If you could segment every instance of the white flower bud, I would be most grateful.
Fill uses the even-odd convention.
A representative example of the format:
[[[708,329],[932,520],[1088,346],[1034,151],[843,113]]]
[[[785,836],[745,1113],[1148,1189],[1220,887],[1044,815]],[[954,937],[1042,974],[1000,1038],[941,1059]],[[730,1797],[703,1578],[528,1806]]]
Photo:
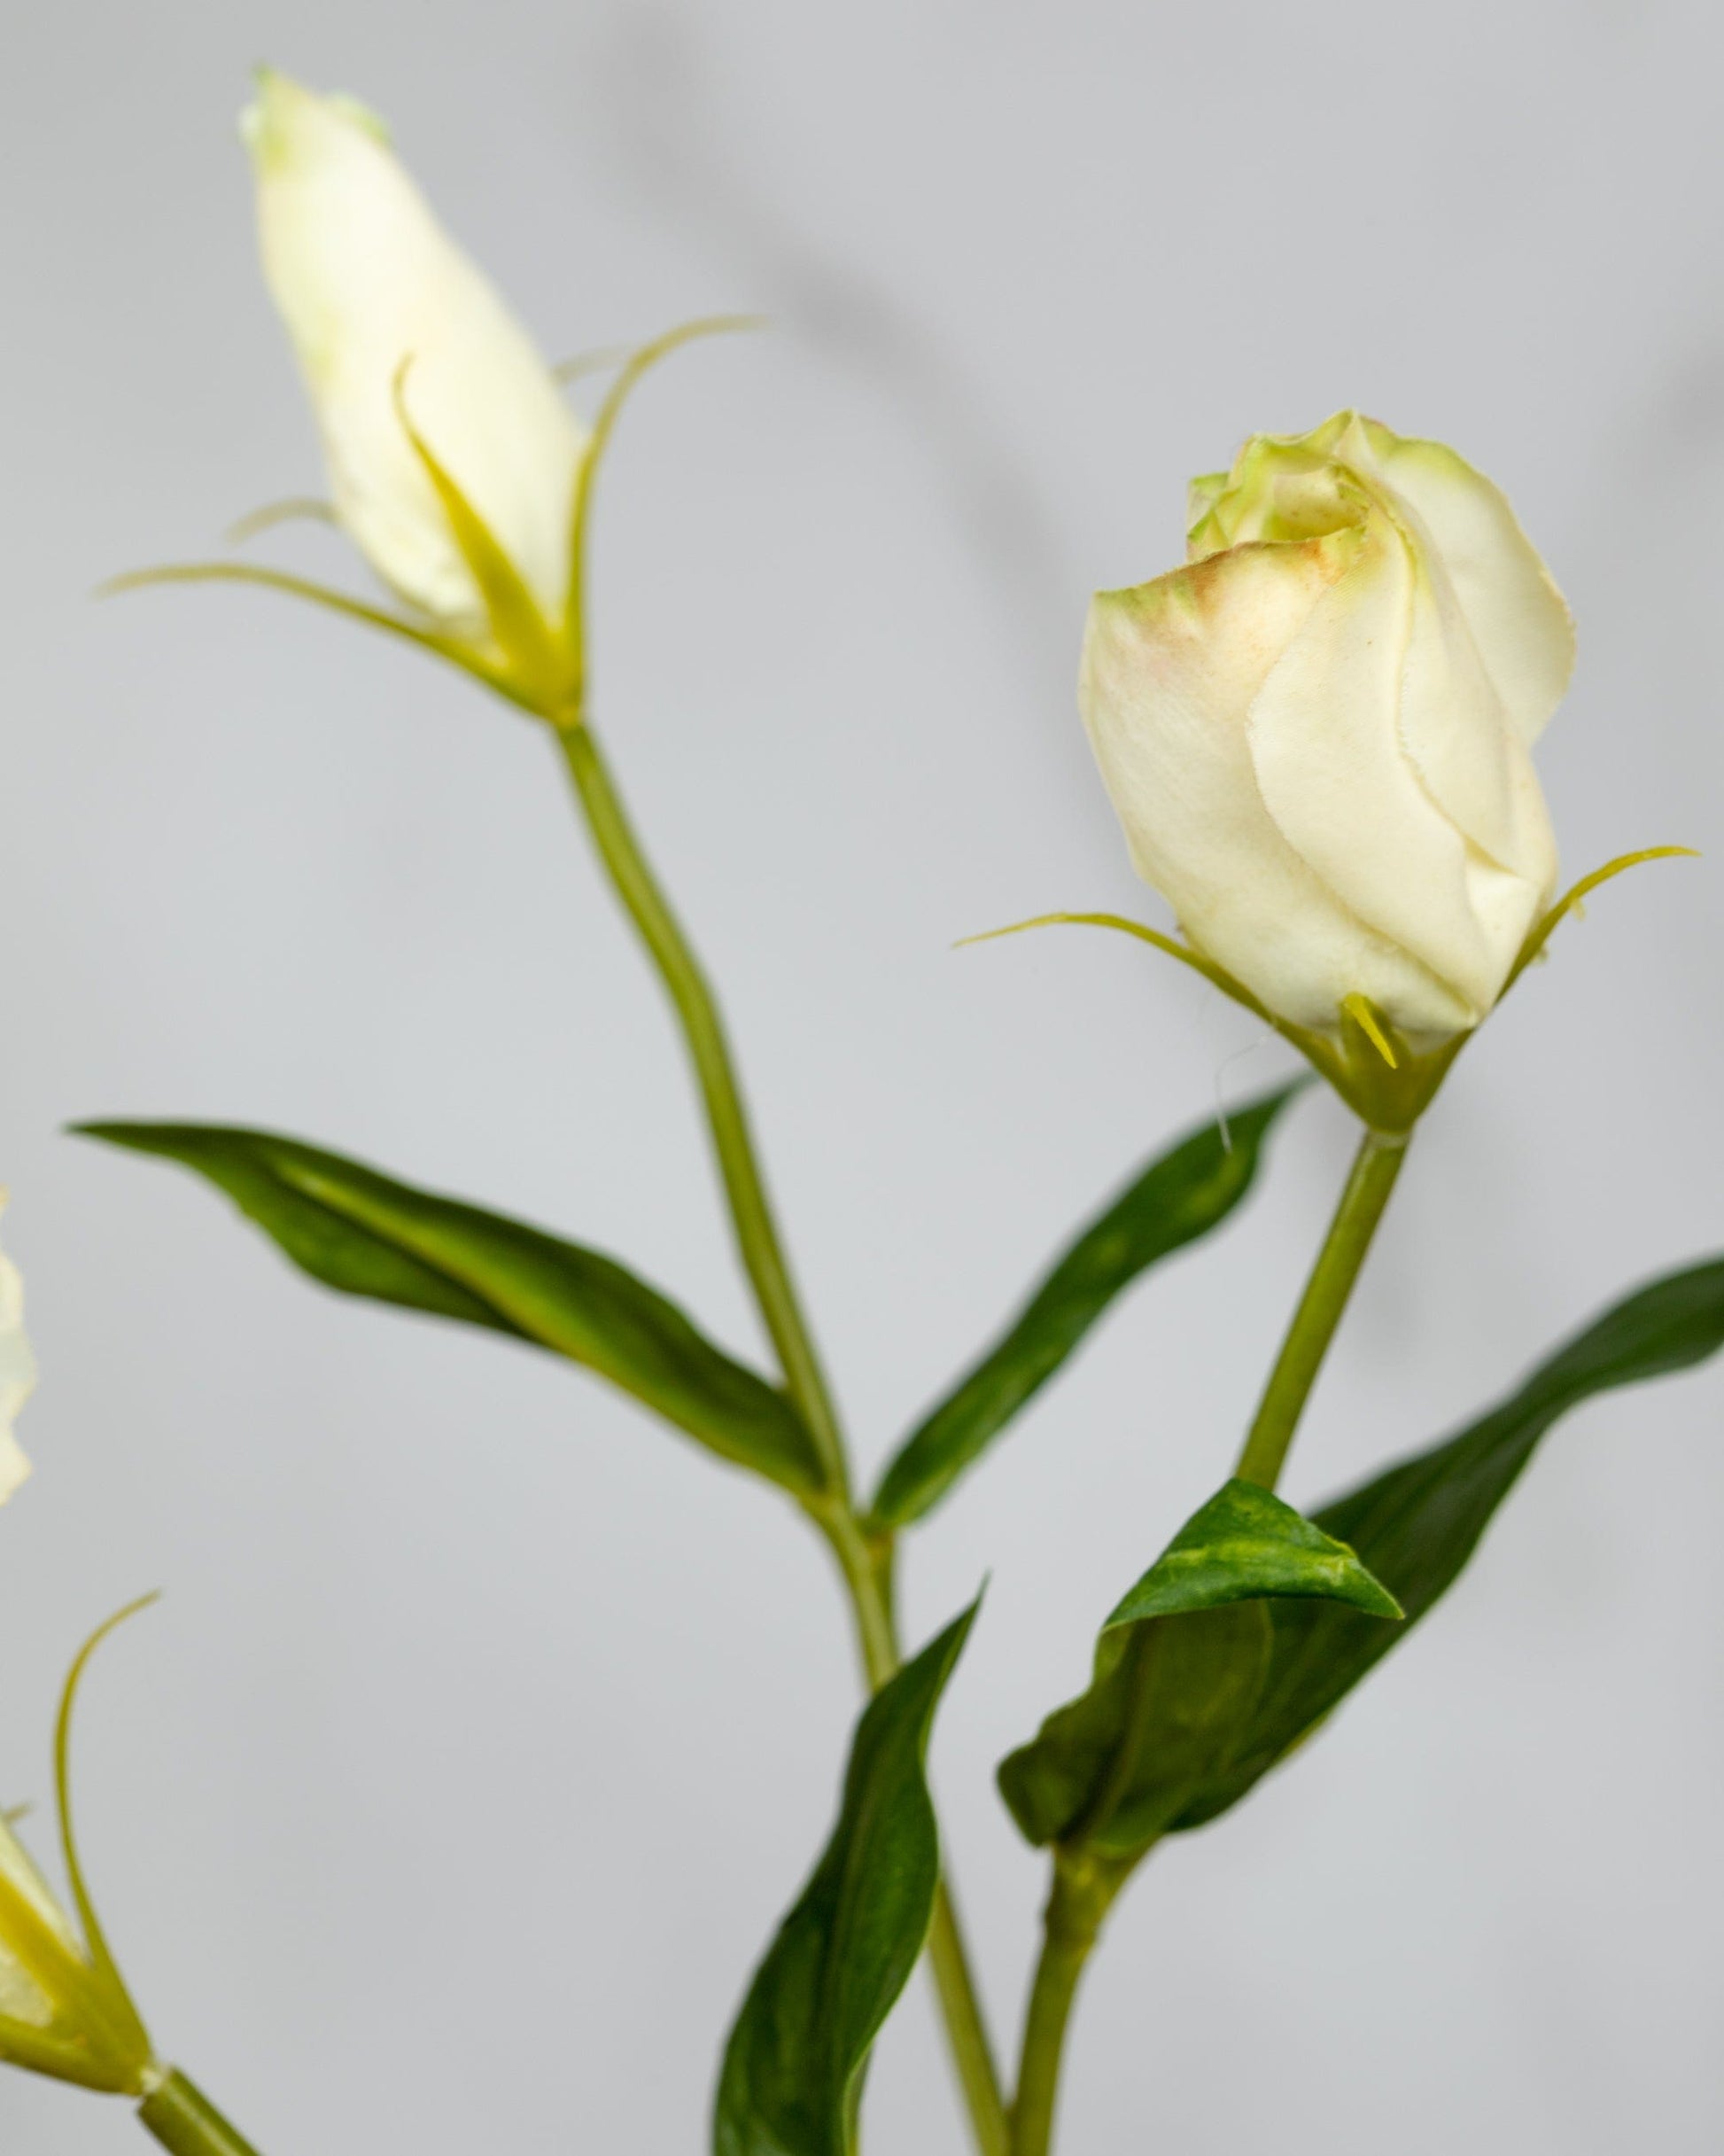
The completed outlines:
[[[35,1388],[37,1374],[35,1358],[23,1322],[23,1288],[18,1268],[0,1251],[0,1504],[12,1495],[29,1475],[30,1466],[13,1436],[13,1423]],[[4,1208],[6,1193],[0,1189],[0,1208]]]
[[[1089,619],[1079,690],[1083,718],[1138,871],[1170,901],[1191,946],[1227,970],[1278,1018],[1333,1035],[1344,1000],[1363,994],[1414,1043],[1450,1039],[1487,1015],[1556,887],[1557,852],[1529,750],[1567,686],[1574,645],[1568,610],[1500,491],[1451,451],[1344,411],[1304,438],[1254,437],[1230,473],[1194,481],[1187,565],[1134,589],[1097,595]]]
[[[573,492],[586,440],[542,357],[481,274],[445,235],[376,121],[347,99],[319,96],[270,70],[242,124],[256,167],[261,252],[266,277],[290,332],[322,436],[338,517],[375,569],[400,594],[456,634],[478,641],[488,629],[487,608],[403,416],[485,524],[553,629],[562,625],[569,589]]]

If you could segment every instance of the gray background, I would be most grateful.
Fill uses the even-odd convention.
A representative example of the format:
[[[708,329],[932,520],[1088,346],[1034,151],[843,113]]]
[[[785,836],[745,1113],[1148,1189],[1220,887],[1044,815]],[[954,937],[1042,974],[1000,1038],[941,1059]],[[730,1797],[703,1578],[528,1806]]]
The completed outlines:
[[[0,1522],[0,1775],[7,1800],[43,1794],[52,1692],[82,1631],[142,1587],[170,1591],[96,1673],[78,1755],[85,1831],[102,1905],[153,2027],[269,2152],[698,2149],[716,2047],[752,1963],[825,1833],[851,1705],[849,1639],[822,1553],[784,1506],[547,1357],[320,1295],[184,1177],[58,1136],[81,1113],[229,1117],[294,1130],[614,1248],[740,1346],[754,1343],[665,1016],[584,854],[546,743],[454,675],[284,603],[221,591],[89,604],[103,573],[206,548],[234,513],[319,482],[312,434],[257,277],[234,112],[258,56],[377,104],[446,214],[557,353],[737,305],[771,312],[774,333],[680,357],[631,414],[603,488],[596,582],[600,713],[624,780],[727,995],[819,1331],[870,1462],[996,1324],[1059,1239],[1149,1148],[1283,1067],[1241,1014],[1120,940],[1069,934],[952,955],[955,936],[1061,904],[1143,910],[1072,715],[1084,596],[1178,557],[1183,484],[1255,429],[1304,429],[1344,401],[1455,442],[1508,486],[1577,611],[1584,659],[1541,759],[1570,871],[1663,839],[1712,850],[1613,889],[1470,1054],[1422,1140],[1287,1484],[1307,1501],[1474,1409],[1622,1284],[1720,1241],[1719,639],[1724,363],[1715,27],[1699,4],[222,4],[33,10],[4,70],[4,1169],[44,1378],[24,1428],[40,1475]],[[1122,1908],[1087,1992],[1070,2061],[1069,2151],[1702,2152],[1719,2146],[1721,1375],[1597,1405],[1561,1431],[1454,1601],[1284,1781],[1152,1866]],[[935,1769],[996,2018],[1015,2024],[1042,1878],[990,1794],[991,1764],[1081,1679],[1095,1622],[1224,1470],[1346,1159],[1344,1114],[1302,1105],[1249,1214],[1131,1299],[907,1556],[908,1629],[925,1637],[992,1570],[991,1600],[938,1735]],[[882,2043],[868,2115],[876,2151],[957,2151],[961,2135],[920,1981]],[[0,2082],[0,2143],[36,2156],[134,2145],[120,2108],[15,2075]],[[330,535],[276,541],[274,556],[359,580]]]

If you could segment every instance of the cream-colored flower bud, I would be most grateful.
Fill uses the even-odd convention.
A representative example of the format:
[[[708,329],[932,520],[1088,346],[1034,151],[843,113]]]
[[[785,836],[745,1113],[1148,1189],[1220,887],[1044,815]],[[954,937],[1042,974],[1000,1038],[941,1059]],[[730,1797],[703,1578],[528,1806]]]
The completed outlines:
[[[1450,450],[1343,411],[1306,437],[1254,437],[1230,472],[1194,481],[1187,565],[1136,588],[1098,595],[1090,614],[1079,690],[1083,718],[1138,871],[1171,902],[1190,946],[1228,972],[1278,1019],[1333,1036],[1347,999],[1363,997],[1416,1046],[1454,1038],[1488,1013],[1555,890],[1557,850],[1529,751],[1570,679],[1574,636],[1566,606],[1500,491]]]
[[[480,273],[445,234],[376,120],[348,100],[317,95],[270,70],[242,125],[255,163],[262,260],[268,284],[291,335],[322,436],[338,517],[379,574],[403,596],[455,634],[478,641],[492,628],[490,611],[415,434],[488,530],[552,629],[561,627],[568,597],[574,488],[586,440],[540,353]]]
[[[14,1421],[34,1389],[37,1374],[34,1354],[24,1327],[22,1280],[16,1265],[0,1250],[0,1504],[9,1498],[29,1475],[31,1468],[13,1434]],[[6,1193],[0,1188],[0,1210],[4,1207]]]

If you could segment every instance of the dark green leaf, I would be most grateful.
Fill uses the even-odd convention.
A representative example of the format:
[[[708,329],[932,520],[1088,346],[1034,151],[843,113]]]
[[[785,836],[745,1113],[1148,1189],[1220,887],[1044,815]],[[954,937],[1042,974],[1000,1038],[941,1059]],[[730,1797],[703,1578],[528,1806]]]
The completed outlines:
[[[913,1967],[929,1928],[940,1864],[936,1819],[924,1774],[932,1717],[976,1615],[974,1604],[882,1689],[863,1712],[855,1732],[837,1826],[812,1878],[781,1926],[752,1982],[726,2051],[714,2116],[716,2156],[848,2156],[853,2151],[862,2079],[872,2044]]]
[[[1263,1489],[1236,1479],[1201,1508],[1112,1613],[1099,1636],[1091,1690],[1049,1717],[1034,1742],[1008,1756],[998,1772],[1003,1796],[1031,1843],[1080,1843],[1110,1857],[1132,1857],[1149,1845],[1227,1765],[1250,1722],[1270,1665],[1270,1598],[1322,1598],[1368,1614],[1363,1623],[1400,1616],[1398,1605],[1350,1550]]]
[[[1248,1731],[1231,1766],[1173,1822],[1180,1829],[1200,1825],[1226,1810],[1304,1738],[1440,1599],[1457,1576],[1545,1433],[1566,1412],[1599,1392],[1690,1367],[1724,1346],[1724,1261],[1714,1260],[1656,1281],[1613,1308],[1536,1371],[1516,1394],[1459,1436],[1390,1469],[1315,1515],[1323,1529],[1348,1542],[1404,1607],[1408,1624],[1386,1630],[1331,1604],[1272,1604],[1270,1670]]]
[[[1156,1160],[1071,1244],[1007,1331],[905,1442],[885,1473],[872,1507],[882,1524],[904,1525],[928,1511],[1072,1353],[1113,1299],[1149,1266],[1220,1225],[1252,1187],[1267,1132],[1303,1081],[1265,1096],[1229,1118],[1225,1140],[1218,1125],[1208,1124]]]
[[[507,1218],[392,1180],[348,1159],[275,1134],[229,1126],[106,1122],[79,1126],[84,1135],[189,1165],[220,1187],[308,1274],[338,1290],[483,1326],[526,1340],[596,1371],[717,1452],[801,1493],[821,1486],[821,1465],[798,1416],[780,1391],[718,1349],[671,1303],[610,1258]]]

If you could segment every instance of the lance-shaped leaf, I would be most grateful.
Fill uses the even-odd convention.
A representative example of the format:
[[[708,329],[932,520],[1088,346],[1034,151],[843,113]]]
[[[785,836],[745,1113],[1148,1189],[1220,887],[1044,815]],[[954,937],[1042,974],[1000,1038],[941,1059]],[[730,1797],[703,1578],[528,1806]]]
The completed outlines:
[[[1225,1130],[1212,1122],[1153,1162],[1069,1246],[1006,1333],[906,1440],[885,1472],[872,1508],[879,1522],[897,1527],[928,1512],[1068,1358],[1113,1300],[1148,1267],[1218,1226],[1246,1194],[1254,1181],[1269,1131],[1300,1085],[1277,1089],[1229,1117]]]
[[[718,1350],[677,1307],[611,1258],[505,1217],[399,1182],[344,1157],[283,1137],[233,1126],[107,1122],[78,1125],[83,1134],[190,1166],[225,1191],[303,1271],[338,1290],[503,1331],[596,1371],[714,1452],[800,1493],[820,1488],[823,1469],[802,1421],[781,1391]]]
[[[1007,1757],[998,1771],[1001,1791],[1021,1829],[1033,1844],[1083,1845],[1107,1856],[1130,1859],[1144,1851],[1225,1770],[1251,1721],[1271,1664],[1270,1598],[1316,1598],[1346,1606],[1377,1630],[1402,1614],[1395,1601],[1350,1548],[1257,1485],[1234,1480],[1200,1509],[1114,1611],[1100,1633],[1089,1692],[1048,1717],[1036,1740]]]
[[[881,1690],[863,1712],[854,1736],[838,1821],[821,1859],[756,1973],[726,2048],[715,2107],[715,2156],[850,2156],[854,2149],[862,2081],[872,2044],[913,1967],[929,1929],[939,1870],[937,1829],[925,1777],[925,1757],[933,1716],[975,1619],[975,1603]]]
[[[1246,1736],[1231,1765],[1173,1824],[1181,1829],[1200,1825],[1227,1809],[1304,1738],[1440,1599],[1458,1576],[1544,1435],[1565,1413],[1600,1392],[1693,1366],[1724,1346],[1724,1260],[1714,1260],[1657,1280],[1615,1306],[1542,1366],[1513,1396],[1460,1435],[1394,1467],[1318,1512],[1316,1522],[1327,1532],[1346,1538],[1402,1602],[1409,1623],[1386,1631],[1333,1605],[1274,1605],[1269,1672]]]

